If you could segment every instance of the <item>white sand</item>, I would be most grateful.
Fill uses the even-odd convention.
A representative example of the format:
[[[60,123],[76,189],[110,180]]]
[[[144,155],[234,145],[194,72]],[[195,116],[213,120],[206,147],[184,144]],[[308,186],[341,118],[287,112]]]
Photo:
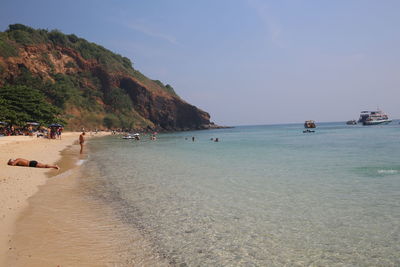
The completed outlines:
[[[35,160],[42,163],[53,164],[60,160],[60,152],[70,145],[78,145],[77,141],[80,133],[72,132],[70,133],[63,133],[62,140],[50,140],[41,138],[20,136],[4,137],[0,137],[0,233],[0,266],[4,266],[5,257],[6,253],[10,248],[9,243],[12,235],[15,229],[15,223],[19,215],[27,206],[27,200],[38,191],[38,187],[46,182],[48,178],[46,172],[58,172],[57,170],[12,166],[8,166],[7,162],[9,158],[24,158],[30,160]]]

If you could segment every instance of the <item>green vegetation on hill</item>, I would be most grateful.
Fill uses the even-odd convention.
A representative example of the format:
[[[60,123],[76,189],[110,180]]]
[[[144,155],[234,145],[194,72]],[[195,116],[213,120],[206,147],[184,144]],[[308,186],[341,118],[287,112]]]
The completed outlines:
[[[51,44],[74,49],[81,54],[84,59],[94,59],[103,64],[108,71],[124,71],[129,73],[133,72],[132,64],[129,59],[118,54],[112,52],[97,44],[88,42],[88,41],[73,34],[66,35],[58,30],[53,30],[49,31],[44,29],[39,29],[37,30],[21,24],[9,25],[9,29],[0,36],[1,40],[6,44],[12,41],[19,45],[36,45],[44,43],[51,43]],[[9,47],[6,54],[15,55],[15,51],[11,51],[13,46]]]
[[[100,64],[102,69],[109,73],[120,73],[134,77],[150,90],[160,90],[172,95],[177,96],[171,85],[164,85],[161,81],[148,79],[145,75],[134,69],[131,60],[118,54],[112,52],[101,46],[78,37],[73,34],[65,34],[57,30],[36,29],[20,24],[13,24],[4,32],[0,32],[0,72],[7,67],[1,63],[1,58],[18,57],[20,50],[28,46],[38,46],[46,44],[49,51],[36,55],[50,70],[46,77],[31,73],[25,65],[18,66],[20,72],[17,77],[1,82],[4,86],[0,88],[0,121],[6,121],[16,124],[22,124],[30,120],[44,123],[61,122],[69,122],[71,128],[78,128],[80,123],[96,126],[103,125],[109,128],[127,128],[153,126],[152,122],[142,117],[135,109],[131,99],[125,90],[117,87],[104,90],[98,76],[91,72],[79,68],[79,61],[70,61],[65,64],[64,68],[80,70],[61,73],[55,72],[54,58],[61,59],[60,48],[67,48],[77,52],[86,60],[92,60]],[[30,101],[32,98],[38,103],[35,107]],[[17,104],[19,98],[21,102]]]
[[[168,84],[166,85],[164,85],[161,81],[157,80],[153,80],[153,82],[154,82],[159,86],[162,88],[166,89],[164,90],[171,94],[176,95],[176,94],[172,86]]]
[[[19,55],[18,54],[18,52],[13,43],[8,37],[7,33],[1,32],[0,33],[0,56],[6,58]]]
[[[6,85],[12,88],[15,86],[23,86],[28,84],[30,89],[40,93],[43,97],[37,100],[46,104],[50,102],[53,107],[57,107],[57,111],[65,110],[68,106],[72,106],[84,112],[84,117],[79,119],[94,127],[102,124],[110,128],[133,128],[135,125],[131,110],[133,108],[130,99],[123,90],[119,88],[113,88],[106,98],[101,91],[90,88],[83,85],[83,79],[88,79],[94,84],[100,83],[97,78],[88,73],[74,74],[75,75],[55,74],[51,76],[56,82],[45,81],[38,77],[32,75],[29,71],[25,69],[22,74],[17,79],[13,81],[13,85]],[[113,121],[106,123],[95,114],[104,114],[108,117],[112,117]],[[20,120],[13,120],[13,124],[23,124],[26,116],[21,116]],[[53,118],[42,122],[49,123],[59,121],[55,116]],[[105,101],[108,104],[105,109],[98,101],[100,99]],[[66,113],[63,117],[65,121],[72,118]],[[18,91],[14,91],[14,97],[17,97]],[[61,112],[53,112],[54,116]],[[2,87],[0,91],[4,91]],[[41,121],[39,118],[35,120]],[[12,90],[9,94],[12,95]],[[10,121],[4,118],[3,120]]]
[[[21,45],[36,45],[44,43],[49,43],[73,49],[81,54],[82,57],[88,60],[92,59],[96,60],[104,66],[107,71],[118,72],[124,72],[133,76],[143,82],[151,81],[139,71],[133,68],[133,64],[130,59],[113,52],[99,45],[78,37],[74,34],[65,34],[58,30],[53,30],[49,31],[45,29],[39,29],[37,30],[22,24],[12,24],[7,31],[0,34],[0,48],[4,45],[5,57],[11,56],[15,56],[19,53],[12,44]],[[172,86],[163,84],[162,82],[155,80],[160,88],[169,93],[175,94]],[[4,49],[0,49],[1,54]]]
[[[55,122],[64,122],[56,117],[60,112],[60,110],[45,101],[45,96],[38,90],[32,87],[21,85],[6,85],[0,89],[0,121],[5,121],[14,125],[23,125],[29,121],[35,121],[43,124],[47,124]]]
[[[133,69],[133,64],[130,59],[113,52],[101,46],[78,37],[74,34],[64,34],[58,30],[34,29],[28,26],[21,24],[13,24],[4,32],[0,32],[0,56],[4,57],[17,56],[18,54],[18,47],[22,45],[35,45],[47,43],[73,49],[81,54],[82,57],[89,60],[92,59],[96,60],[104,66],[107,71],[127,73],[142,81],[149,81],[149,79],[137,70]],[[170,85],[165,85],[161,82],[156,84],[166,92],[176,94]]]

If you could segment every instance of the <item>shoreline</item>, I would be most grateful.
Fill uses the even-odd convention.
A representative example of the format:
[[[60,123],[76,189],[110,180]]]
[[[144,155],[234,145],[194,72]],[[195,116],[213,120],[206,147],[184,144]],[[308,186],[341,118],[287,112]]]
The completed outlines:
[[[79,145],[75,141],[68,145],[59,153],[59,159],[56,163],[61,167],[61,172],[56,171],[44,173],[45,180],[30,197],[26,199],[26,205],[22,208],[13,221],[12,230],[7,241],[7,249],[4,254],[0,266],[29,266],[33,267],[56,266],[169,266],[168,262],[152,249],[152,244],[143,234],[140,230],[124,222],[119,216],[114,206],[90,193],[93,188],[97,188],[99,181],[95,178],[99,174],[97,162],[89,159],[94,153],[95,145],[90,144],[85,148],[83,154],[79,154]],[[103,137],[104,133],[96,136]]]
[[[62,152],[69,147],[78,146],[78,141],[79,132],[67,132],[62,134],[62,139],[51,140],[47,139],[32,137],[22,136],[0,137],[0,148],[2,152],[0,155],[0,267],[6,261],[8,252],[12,250],[11,241],[16,229],[16,224],[19,217],[29,206],[29,199],[39,191],[39,187],[46,184],[51,177],[67,171],[64,165],[61,170],[33,168],[13,166],[8,166],[7,162],[9,158],[25,158],[31,160],[36,160],[43,163],[54,164],[62,159]],[[95,136],[103,136],[109,133],[101,133]],[[93,136],[87,135],[87,140]]]

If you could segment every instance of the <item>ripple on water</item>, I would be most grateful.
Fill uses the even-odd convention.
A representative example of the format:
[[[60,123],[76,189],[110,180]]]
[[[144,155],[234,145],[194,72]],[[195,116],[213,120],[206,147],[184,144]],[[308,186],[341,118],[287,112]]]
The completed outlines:
[[[396,161],[400,147],[394,135],[377,141],[376,137],[383,134],[386,128],[319,127],[320,134],[306,137],[295,128],[282,126],[266,127],[241,127],[227,131],[209,131],[160,135],[157,142],[115,142],[110,146],[111,139],[96,140],[97,152],[87,163],[101,164],[99,175],[93,178],[100,194],[111,203],[125,221],[140,231],[156,252],[174,264],[201,265],[320,265],[324,266],[341,265],[359,266],[400,264],[398,256],[400,235],[400,169]],[[185,141],[184,136],[196,135],[196,142]],[[208,140],[218,135],[221,141],[217,144]],[[359,146],[359,138],[366,139],[366,146]],[[374,153],[368,153],[372,146]]]

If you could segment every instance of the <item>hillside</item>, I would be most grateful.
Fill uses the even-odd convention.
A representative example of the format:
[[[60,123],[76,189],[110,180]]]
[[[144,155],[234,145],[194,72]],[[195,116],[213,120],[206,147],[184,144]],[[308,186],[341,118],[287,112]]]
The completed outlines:
[[[34,29],[21,24],[9,25],[9,30],[0,33],[0,121],[6,121],[15,124],[22,124],[27,121],[38,121],[42,123],[61,122],[66,123],[68,129],[93,128],[112,128],[174,130],[204,129],[215,126],[210,121],[209,114],[182,100],[170,85],[165,85],[157,80],[151,80],[134,68],[130,60],[112,52],[99,45],[87,41],[72,34],[67,35],[55,30]]]

